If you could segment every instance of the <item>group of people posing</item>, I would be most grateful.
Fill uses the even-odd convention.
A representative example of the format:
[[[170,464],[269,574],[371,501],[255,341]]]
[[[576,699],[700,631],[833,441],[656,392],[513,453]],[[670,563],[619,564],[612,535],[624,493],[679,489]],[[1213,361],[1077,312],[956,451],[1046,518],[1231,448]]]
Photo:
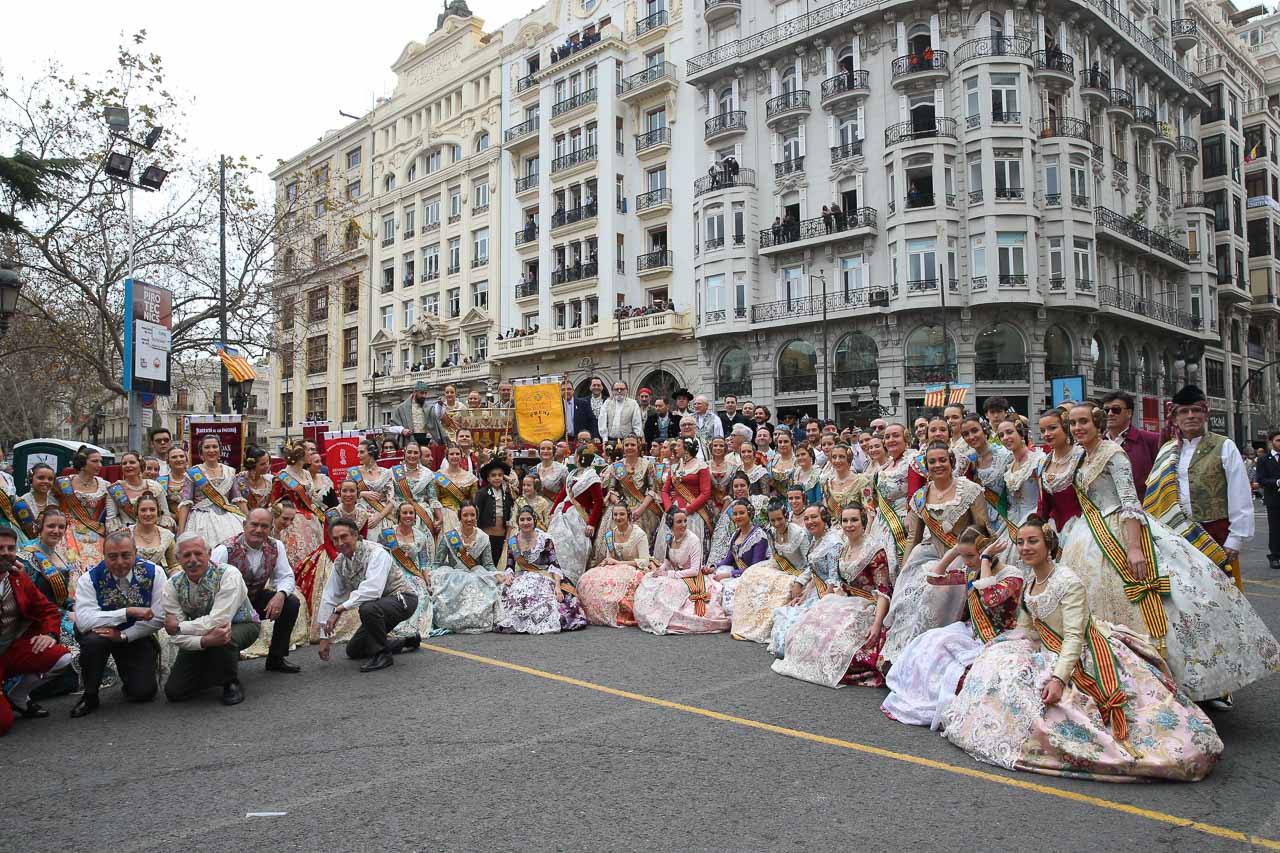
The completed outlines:
[[[542,442],[536,463],[521,466],[450,443],[433,471],[431,448],[410,440],[393,466],[379,465],[379,445],[367,440],[337,488],[308,441],[286,448],[286,466],[273,476],[268,454],[252,451],[242,473],[221,464],[216,438],[202,442],[196,467],[174,446],[154,479],[136,454],[123,455],[119,483],[101,481],[96,453],[77,456],[74,477],[33,468],[31,492],[15,500],[14,525],[0,535],[0,677],[13,677],[4,714],[44,715],[32,696],[78,670],[84,693],[72,716],[95,711],[102,684],[118,677],[131,700],[154,697],[161,672],[171,701],[217,685],[228,705],[244,699],[236,668],[241,657],[264,656],[269,672],[296,673],[289,649],[314,641],[325,661],[337,642],[368,671],[384,669],[428,635],[454,632],[553,633],[597,625],[671,634],[724,632],[768,647],[775,673],[829,687],[857,685],[889,690],[881,710],[901,723],[933,727],[977,759],[1009,768],[1103,779],[1201,779],[1224,749],[1206,710],[1227,711],[1234,691],[1280,668],[1280,647],[1241,592],[1237,554],[1253,533],[1253,510],[1245,468],[1233,444],[1207,431],[1205,395],[1189,386],[1174,397],[1177,438],[1165,444],[1132,426],[1133,402],[1127,395],[1049,409],[1033,425],[1001,401],[988,401],[985,418],[955,405],[911,425],[878,421],[854,438],[818,421],[799,429],[721,419],[704,406],[678,419],[673,437],[647,442],[635,426],[578,435],[574,444]]]

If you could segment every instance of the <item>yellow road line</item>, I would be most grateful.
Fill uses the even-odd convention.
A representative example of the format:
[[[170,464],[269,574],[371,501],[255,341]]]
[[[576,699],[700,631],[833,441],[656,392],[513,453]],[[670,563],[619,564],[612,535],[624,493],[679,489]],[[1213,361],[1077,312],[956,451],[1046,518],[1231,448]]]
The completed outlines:
[[[854,751],[1080,803],[1267,849],[1280,851],[1280,840],[1265,838],[1219,826],[1064,789],[934,760],[910,754],[762,722],[623,690],[430,643],[423,643],[421,647],[444,654],[590,690],[613,696],[799,739]]]

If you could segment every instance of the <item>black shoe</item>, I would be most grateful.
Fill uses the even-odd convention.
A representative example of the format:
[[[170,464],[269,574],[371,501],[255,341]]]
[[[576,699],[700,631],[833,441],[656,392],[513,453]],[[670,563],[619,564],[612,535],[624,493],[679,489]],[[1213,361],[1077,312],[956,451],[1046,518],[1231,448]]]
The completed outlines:
[[[239,704],[244,701],[245,695],[242,687],[237,679],[225,685],[223,689],[221,700],[224,705],[231,706]]]
[[[6,697],[12,710],[17,715],[29,719],[39,719],[46,718],[50,716],[48,711],[33,701],[29,700],[25,708],[20,708],[10,699]]]
[[[98,709],[99,705],[99,698],[96,696],[92,696],[85,694],[73,708],[70,713],[71,718],[80,718],[88,715]]]
[[[1269,568],[1273,570],[1280,570],[1280,559],[1269,559]]]
[[[383,650],[374,655],[367,663],[360,667],[360,671],[364,673],[372,672],[384,669],[394,665],[394,659],[390,650]]]
[[[291,662],[286,658],[282,658],[276,659],[268,658],[265,665],[265,670],[268,671],[286,674],[296,674],[301,672],[301,667]]]
[[[416,633],[406,638],[403,638],[400,653],[405,653],[417,651],[421,644],[421,636]]]

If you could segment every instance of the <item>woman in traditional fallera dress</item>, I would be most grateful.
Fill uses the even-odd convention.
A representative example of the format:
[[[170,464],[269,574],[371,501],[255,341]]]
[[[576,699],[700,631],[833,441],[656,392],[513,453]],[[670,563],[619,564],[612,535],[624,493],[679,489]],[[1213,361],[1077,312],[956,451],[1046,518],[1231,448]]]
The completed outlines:
[[[169,511],[169,516],[173,521],[175,535],[181,532],[180,521],[180,509],[189,478],[189,456],[183,447],[175,445],[167,453],[166,461],[169,467],[169,473],[161,475],[157,481],[163,489]]]
[[[202,463],[190,469],[178,513],[180,531],[198,533],[211,548],[228,540],[242,532],[245,501],[239,493],[234,470],[221,462],[221,443],[216,436],[205,436],[199,446]]]
[[[422,531],[417,527],[418,514],[412,505],[406,502],[398,505],[396,510],[397,526],[383,530],[382,543],[391,555],[397,569],[402,572],[404,580],[418,599],[418,604],[413,614],[397,626],[388,626],[392,635],[404,638],[416,635],[424,637],[444,631],[435,631],[433,623],[434,608],[428,585],[430,578],[431,562],[435,554],[435,544],[429,532]]]
[[[650,570],[637,589],[635,599],[635,615],[638,628],[655,635],[676,634],[717,633],[730,630],[730,621],[721,604],[721,591],[719,583],[710,577],[711,567],[702,563],[702,545],[689,529],[687,512],[678,507],[669,512],[663,527],[670,532],[660,541],[655,557],[650,562]]]
[[[1057,562],[1056,534],[1034,515],[1018,532],[1021,561],[1032,569],[1031,581],[1023,593],[1017,628],[986,645],[973,663],[960,690],[941,717],[945,737],[980,761],[1011,769],[1103,781],[1131,781],[1138,778],[1196,781],[1210,773],[1224,747],[1207,715],[1180,692],[1159,653],[1146,638],[1091,616],[1084,584],[1070,566]]]
[[[1020,565],[999,558],[1006,545],[1002,539],[989,540],[975,527],[968,527],[957,539],[957,543],[928,574],[930,584],[964,586],[966,591],[965,613],[962,621],[924,632],[909,643],[888,673],[887,684],[891,691],[880,708],[888,717],[906,724],[938,728],[942,714],[955,695],[969,667],[987,643],[1015,626],[1024,582]]]
[[[338,491],[339,505],[326,513],[325,532],[323,543],[295,569],[295,580],[301,593],[306,595],[306,603],[311,612],[310,637],[313,643],[320,639],[320,625],[316,620],[324,590],[331,574],[338,553],[331,539],[331,527],[333,522],[340,518],[344,518],[355,523],[362,538],[366,538],[370,513],[359,502],[359,489],[356,483],[348,479],[343,481]],[[334,642],[344,642],[350,639],[360,626],[358,609],[343,612],[334,631],[328,637]]]
[[[792,472],[791,486],[798,486],[803,489],[804,500],[806,504],[821,504],[823,500],[823,481],[819,471],[814,464],[814,451],[806,445],[802,445],[794,450],[796,464]]]
[[[434,607],[435,624],[438,628],[459,633],[480,633],[492,631],[500,614],[499,591],[495,576],[496,570],[488,537],[476,528],[477,510],[473,504],[467,503],[459,510],[459,528],[443,533],[436,546],[434,564],[429,576],[429,586]]]
[[[530,473],[524,475],[521,481],[521,495],[513,502],[513,513],[517,513],[522,506],[529,506],[534,512],[538,529],[546,531],[550,523],[551,502],[541,495],[539,481],[535,474]],[[518,528],[514,515],[508,536],[513,535]]]
[[[538,453],[540,461],[534,468],[533,472],[538,479],[540,495],[554,505],[564,486],[568,473],[568,468],[563,463],[556,460],[556,450],[555,443],[549,440],[544,440],[539,444]]]
[[[1040,497],[1039,470],[1041,464],[1046,457],[1043,451],[1038,448],[1028,446],[1029,428],[1025,420],[1011,418],[1002,422],[997,429],[998,436],[1004,448],[1010,452],[1011,458],[1004,472],[1004,486],[1008,504],[1007,515],[1011,523],[1017,528],[1037,509]]]
[[[837,574],[836,562],[845,543],[844,532],[839,528],[828,525],[823,508],[816,503],[805,508],[802,519],[810,546],[804,557],[803,570],[791,582],[785,604],[774,609],[769,639],[769,652],[777,657],[784,657],[786,638],[790,630],[819,599],[826,591],[829,579]]]
[[[273,478],[270,501],[275,506],[287,504],[295,510],[288,524],[282,529],[279,538],[284,545],[291,566],[296,568],[323,543],[325,507],[317,490],[315,481],[307,466],[309,450],[303,443],[294,443],[285,448],[286,467]],[[311,590],[301,591],[305,602]]]
[[[738,471],[734,474],[730,481],[729,490],[730,501],[720,514],[716,522],[708,555],[707,562],[713,566],[718,566],[728,554],[730,541],[736,530],[732,517],[733,502],[745,500],[752,506],[752,516],[758,526],[763,527],[767,522],[767,508],[770,500],[763,494],[751,494],[751,483],[745,472]]]
[[[851,465],[851,446],[844,444],[837,444],[830,449],[825,477],[821,480],[821,501],[833,518],[839,518],[845,507],[858,505],[873,509],[872,477],[852,471]]]
[[[1068,526],[1081,516],[1082,512],[1073,484],[1075,470],[1084,451],[1074,445],[1064,411],[1058,406],[1046,411],[1039,421],[1040,434],[1048,450],[1037,471],[1036,477],[1039,483],[1039,500],[1036,513],[1053,524],[1061,540],[1065,541],[1069,530]]]
[[[499,578],[501,603],[500,618],[494,630],[503,633],[545,634],[576,630],[587,626],[587,621],[573,586],[567,579],[556,560],[556,544],[549,535],[537,529],[533,512],[525,507],[517,518],[518,532],[507,544],[507,569]]]
[[[749,567],[739,580],[734,596],[732,619],[732,636],[737,639],[767,644],[772,629],[774,609],[784,605],[790,597],[791,584],[803,571],[806,556],[813,540],[801,525],[788,520],[785,505],[777,499],[767,507],[767,524],[764,528],[768,544],[768,559]]]
[[[954,476],[955,464],[951,449],[938,441],[927,447],[925,456],[931,482],[912,496],[908,521],[910,533],[902,570],[895,583],[894,594],[886,621],[889,627],[882,653],[887,665],[891,665],[911,640],[930,629],[944,626],[960,620],[964,607],[964,588],[929,585],[927,578],[929,565],[938,561],[955,543],[955,536],[972,523],[985,533],[987,514],[982,487],[972,481]]]
[[[712,518],[717,518],[730,502],[730,480],[738,468],[727,460],[728,447],[727,442],[722,436],[711,439],[708,443],[709,458],[706,463],[711,484],[711,495],[708,506]]]
[[[883,435],[886,458],[874,475],[871,500],[867,508],[873,508],[874,515],[868,534],[884,542],[892,542],[895,547],[895,560],[890,562],[899,567],[907,539],[905,523],[908,513],[908,497],[907,484],[912,455],[908,446],[905,425],[892,423],[885,427]]]
[[[433,543],[441,528],[443,519],[437,495],[434,472],[422,464],[422,448],[416,442],[410,441],[403,450],[403,463],[390,468],[396,497],[399,502],[409,503],[417,518],[415,527],[432,538]]]
[[[728,543],[726,553],[714,567],[714,576],[722,588],[722,604],[727,615],[732,616],[734,599],[739,580],[750,567],[768,559],[768,542],[765,533],[756,523],[756,509],[747,498],[734,501],[729,508],[733,530]]]
[[[237,488],[246,502],[246,512],[258,508],[268,508],[271,501],[274,478],[271,473],[271,455],[263,448],[249,448],[244,461],[244,469],[237,477]]]
[[[652,462],[640,455],[640,438],[628,437],[622,440],[623,458],[613,463],[606,469],[603,482],[606,504],[610,506],[621,505],[627,509],[631,521],[642,530],[647,540],[651,541],[662,516],[660,492],[661,486]],[[596,552],[600,553],[603,533],[598,531],[596,538]],[[604,517],[611,520],[612,512]]]
[[[677,508],[686,511],[688,528],[704,549],[704,558],[709,547],[715,521],[707,506],[711,496],[710,476],[705,463],[697,458],[698,443],[693,439],[677,439],[672,444],[675,455],[663,488],[663,505],[668,518],[671,510]],[[665,521],[657,531],[656,540],[663,542],[668,531]]]
[[[792,483],[792,473],[796,465],[796,461],[793,451],[793,443],[791,431],[785,427],[780,427],[773,433],[774,453],[768,463],[773,491],[777,494],[785,494],[788,486]]]
[[[611,523],[603,536],[598,538],[594,567],[585,572],[576,585],[579,598],[588,621],[592,624],[612,627],[635,626],[634,597],[636,589],[649,566],[650,554],[647,533],[631,520],[631,513],[625,504],[614,504],[610,511]]]
[[[25,573],[40,591],[62,613],[58,640],[73,656],[71,667],[61,677],[39,689],[35,698],[46,698],[71,692],[79,687],[79,645],[76,637],[73,612],[75,586],[82,573],[93,567],[85,568],[68,557],[75,555],[67,543],[68,517],[57,507],[47,507],[37,519],[37,538],[18,553],[17,557]]]
[[[870,540],[866,534],[868,516],[862,506],[844,507],[840,516],[844,543],[833,565],[835,572],[827,581],[826,589],[784,637],[785,656],[771,665],[774,672],[833,688],[848,684],[883,688],[885,681],[879,669],[879,652],[885,635],[884,622],[892,593],[890,563],[893,553],[892,544]]]
[[[357,447],[357,458],[360,464],[348,470],[348,479],[354,481],[360,489],[361,502],[369,514],[368,527],[366,538],[372,541],[381,541],[381,531],[395,526],[395,504],[392,497],[394,482],[391,470],[378,465],[378,444],[371,440],[362,440]]]
[[[911,455],[907,484],[907,493],[908,499],[928,483],[930,476],[925,459],[926,452],[929,446],[935,443],[942,443],[950,449],[950,431],[946,419],[937,416],[927,423],[927,441],[917,452]]]
[[[601,522],[604,505],[604,499],[601,482],[593,464],[596,455],[589,443],[579,448],[576,467],[565,479],[564,486],[555,504],[547,532],[555,542],[557,569],[573,584],[586,572],[591,557],[595,533]]]
[[[73,457],[72,466],[77,473],[69,477],[57,477],[56,484],[59,504],[67,522],[67,554],[80,572],[89,570],[103,560],[102,541],[106,532],[106,506],[111,500],[108,494],[109,483],[97,475],[102,466],[101,454],[94,450],[82,450]]]
[[[455,530],[459,528],[458,511],[463,504],[473,502],[480,482],[474,474],[461,467],[462,450],[453,444],[446,450],[445,463],[435,474],[435,483],[437,495],[441,510],[442,531]]]
[[[140,455],[132,451],[126,451],[120,456],[121,478],[108,487],[109,500],[106,506],[106,524],[107,532],[113,532],[133,524],[137,521],[136,502],[142,495],[151,494],[157,498],[163,517],[168,511],[164,488],[157,482],[143,478],[142,459]]]
[[[176,551],[176,539],[173,533],[159,524],[160,517],[159,500],[154,495],[143,494],[135,503],[136,522],[131,526],[135,547],[138,556],[160,567],[168,577],[182,570]]]
[[[1280,670],[1280,645],[1227,575],[1185,538],[1145,511],[1134,487],[1129,459],[1121,446],[1102,437],[1106,415],[1091,404],[1072,407],[1068,416],[1073,435],[1082,452],[1072,481],[1084,515],[1071,526],[1063,541],[1063,562],[1074,569],[1088,595],[1089,611],[1102,621],[1125,625],[1131,630],[1147,634],[1163,655],[1182,690],[1196,702],[1216,699]]]
[[[38,538],[37,520],[42,512],[50,506],[58,507],[59,503],[55,490],[56,471],[47,463],[36,463],[29,471],[30,490],[14,502],[14,511],[19,523],[19,546],[25,546]]]
[[[1010,451],[1000,445],[991,443],[982,418],[976,414],[965,417],[961,427],[969,462],[967,466],[969,476],[984,489],[983,500],[986,505],[987,527],[995,536],[1004,532],[1006,525],[1002,514],[1007,500],[1005,489],[1004,475],[1012,459]]]

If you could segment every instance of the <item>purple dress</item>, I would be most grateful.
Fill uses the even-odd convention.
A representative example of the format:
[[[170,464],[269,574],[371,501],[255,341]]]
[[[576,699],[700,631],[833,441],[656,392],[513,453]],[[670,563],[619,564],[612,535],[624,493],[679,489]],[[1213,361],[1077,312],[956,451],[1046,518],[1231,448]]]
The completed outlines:
[[[726,614],[732,617],[734,600],[738,580],[748,568],[769,558],[768,538],[760,527],[753,525],[745,535],[739,530],[735,530],[729,541],[727,554],[716,567],[716,576],[722,586],[722,605]],[[727,576],[720,570],[725,568],[730,570]]]
[[[565,577],[557,562],[554,540],[543,531],[537,531],[534,545],[526,550],[520,548],[517,535],[509,538],[507,544],[507,572],[515,577],[511,584],[500,586],[501,617],[494,630],[501,633],[519,633],[542,634],[581,629],[586,626],[587,621],[574,587]],[[557,600],[557,588],[563,593],[563,600]]]

